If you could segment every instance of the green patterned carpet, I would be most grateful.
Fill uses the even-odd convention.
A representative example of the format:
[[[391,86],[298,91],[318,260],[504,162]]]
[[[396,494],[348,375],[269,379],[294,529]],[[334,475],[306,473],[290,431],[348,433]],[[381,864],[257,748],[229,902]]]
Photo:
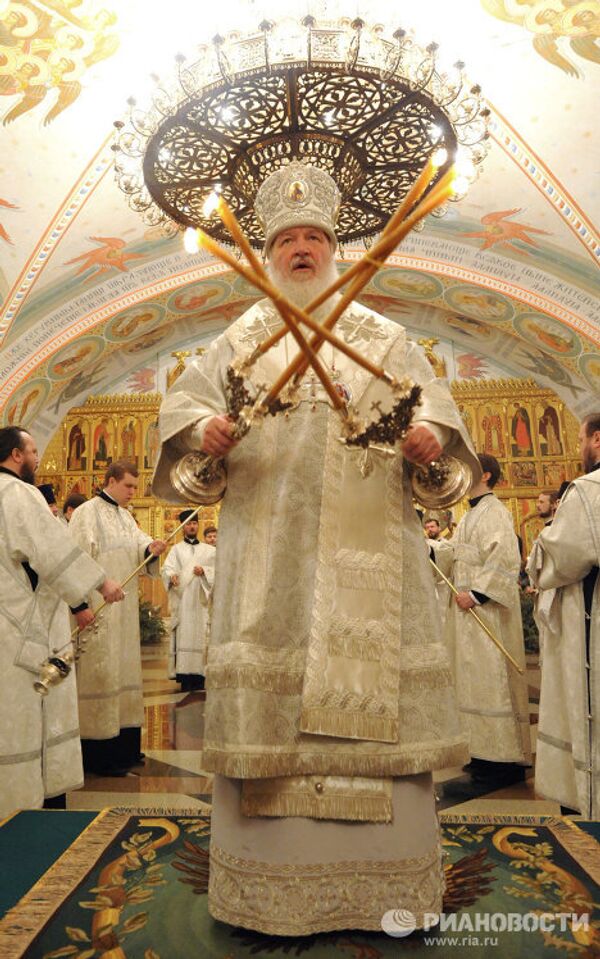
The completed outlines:
[[[597,824],[571,826],[561,821],[531,817],[445,817],[443,828],[447,889],[444,912],[455,928],[394,938],[383,933],[341,932],[298,938],[270,937],[226,926],[211,919],[207,909],[209,819],[175,814],[142,815],[113,811],[100,814],[0,924],[0,956],[4,959],[177,959],[249,959],[255,957],[322,959],[395,959],[402,954],[418,957],[464,955],[497,959],[570,956],[583,959],[600,956],[600,915],[595,906],[600,900],[600,846],[593,837]],[[579,927],[566,918],[539,930],[540,914],[590,915],[590,922]],[[58,817],[76,816],[72,813],[33,813],[36,831],[55,831]],[[0,830],[0,852],[5,830],[24,829],[17,816]],[[526,929],[501,930],[510,921],[515,927],[525,923]],[[477,930],[477,922],[492,923],[491,927]],[[85,826],[72,820],[74,830]],[[15,848],[11,861],[20,859]]]

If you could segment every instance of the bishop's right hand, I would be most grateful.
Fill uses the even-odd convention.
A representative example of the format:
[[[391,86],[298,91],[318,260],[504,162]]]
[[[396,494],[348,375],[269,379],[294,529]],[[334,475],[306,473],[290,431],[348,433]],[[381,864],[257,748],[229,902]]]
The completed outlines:
[[[234,428],[234,423],[229,416],[220,415],[211,418],[205,427],[202,447],[202,451],[214,457],[221,457],[226,455],[239,441],[231,436]]]
[[[100,587],[99,591],[106,603],[112,603],[120,601],[125,598],[125,593],[119,584],[114,580],[107,578]]]

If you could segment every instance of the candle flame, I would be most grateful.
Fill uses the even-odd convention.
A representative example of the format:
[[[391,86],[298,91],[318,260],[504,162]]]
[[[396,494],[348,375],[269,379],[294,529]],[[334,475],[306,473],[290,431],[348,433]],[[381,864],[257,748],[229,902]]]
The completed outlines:
[[[448,157],[448,153],[445,148],[441,147],[434,151],[431,158],[432,162],[435,167],[441,167],[446,161]]]
[[[456,195],[466,194],[469,188],[469,180],[465,176],[457,175],[453,180],[451,187],[452,193]]]
[[[192,227],[188,227],[184,233],[184,247],[187,253],[193,254],[197,252],[199,247],[199,239],[197,235],[198,231]]]
[[[219,205],[219,196],[216,192],[212,192],[208,197],[205,202],[203,206],[203,215],[208,218],[216,211]]]

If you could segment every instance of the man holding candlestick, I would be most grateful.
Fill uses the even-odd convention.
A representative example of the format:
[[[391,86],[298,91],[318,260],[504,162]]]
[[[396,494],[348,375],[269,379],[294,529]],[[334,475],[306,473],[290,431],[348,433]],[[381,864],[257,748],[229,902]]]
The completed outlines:
[[[179,502],[169,475],[181,456],[196,449],[227,459],[228,485],[221,511],[212,628],[206,673],[207,697],[204,766],[215,773],[209,908],[214,918],[279,936],[348,928],[377,929],[390,910],[410,910],[419,928],[426,912],[441,911],[443,879],[431,770],[463,763],[469,757],[459,724],[426,544],[412,502],[410,477],[403,461],[426,465],[439,457],[443,449],[467,463],[478,480],[480,467],[445,382],[436,378],[421,349],[407,340],[404,328],[353,302],[343,311],[335,334],[398,379],[408,375],[423,388],[422,398],[406,440],[393,450],[373,446],[365,453],[340,443],[340,416],[332,408],[332,395],[310,369],[300,381],[289,413],[258,419],[241,442],[235,441],[225,393],[227,366],[248,356],[283,326],[279,312],[265,299],[243,314],[177,381],[161,409],[162,448],[154,481],[156,495]],[[264,229],[270,281],[297,306],[306,306],[335,279],[335,220],[341,196],[334,181],[324,170],[294,161],[269,176],[257,194],[256,211]],[[393,395],[384,383],[327,341],[317,355],[336,392],[367,418],[392,406]],[[246,376],[249,388],[275,381],[298,354],[297,340],[288,332],[258,359]],[[321,324],[338,299],[335,294],[311,315]]]

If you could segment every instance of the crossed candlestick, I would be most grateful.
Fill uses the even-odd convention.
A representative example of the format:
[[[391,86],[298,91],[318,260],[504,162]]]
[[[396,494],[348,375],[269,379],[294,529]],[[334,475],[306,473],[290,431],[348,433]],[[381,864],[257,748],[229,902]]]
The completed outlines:
[[[331,332],[347,306],[360,292],[410,230],[425,216],[442,204],[454,191],[455,172],[452,167],[421,201],[423,195],[443,161],[437,150],[427,163],[405,198],[388,222],[377,244],[352,267],[342,275],[303,310],[293,304],[279,292],[269,279],[262,265],[254,253],[234,214],[223,197],[216,194],[210,196],[203,211],[208,215],[216,210],[250,265],[246,268],[201,229],[196,231],[197,245],[202,246],[270,298],[281,314],[283,326],[255,350],[251,360],[256,359],[273,346],[289,331],[297,342],[300,352],[271,387],[262,403],[263,408],[269,408],[293,375],[297,383],[310,365],[323,385],[335,409],[345,418],[346,406],[317,355],[326,340],[374,376],[394,385],[394,379],[382,368],[373,363]],[[346,284],[351,284],[322,324],[310,316],[313,311]],[[307,326],[314,334],[309,342],[300,330],[300,324]],[[419,200],[418,206],[409,212]]]

